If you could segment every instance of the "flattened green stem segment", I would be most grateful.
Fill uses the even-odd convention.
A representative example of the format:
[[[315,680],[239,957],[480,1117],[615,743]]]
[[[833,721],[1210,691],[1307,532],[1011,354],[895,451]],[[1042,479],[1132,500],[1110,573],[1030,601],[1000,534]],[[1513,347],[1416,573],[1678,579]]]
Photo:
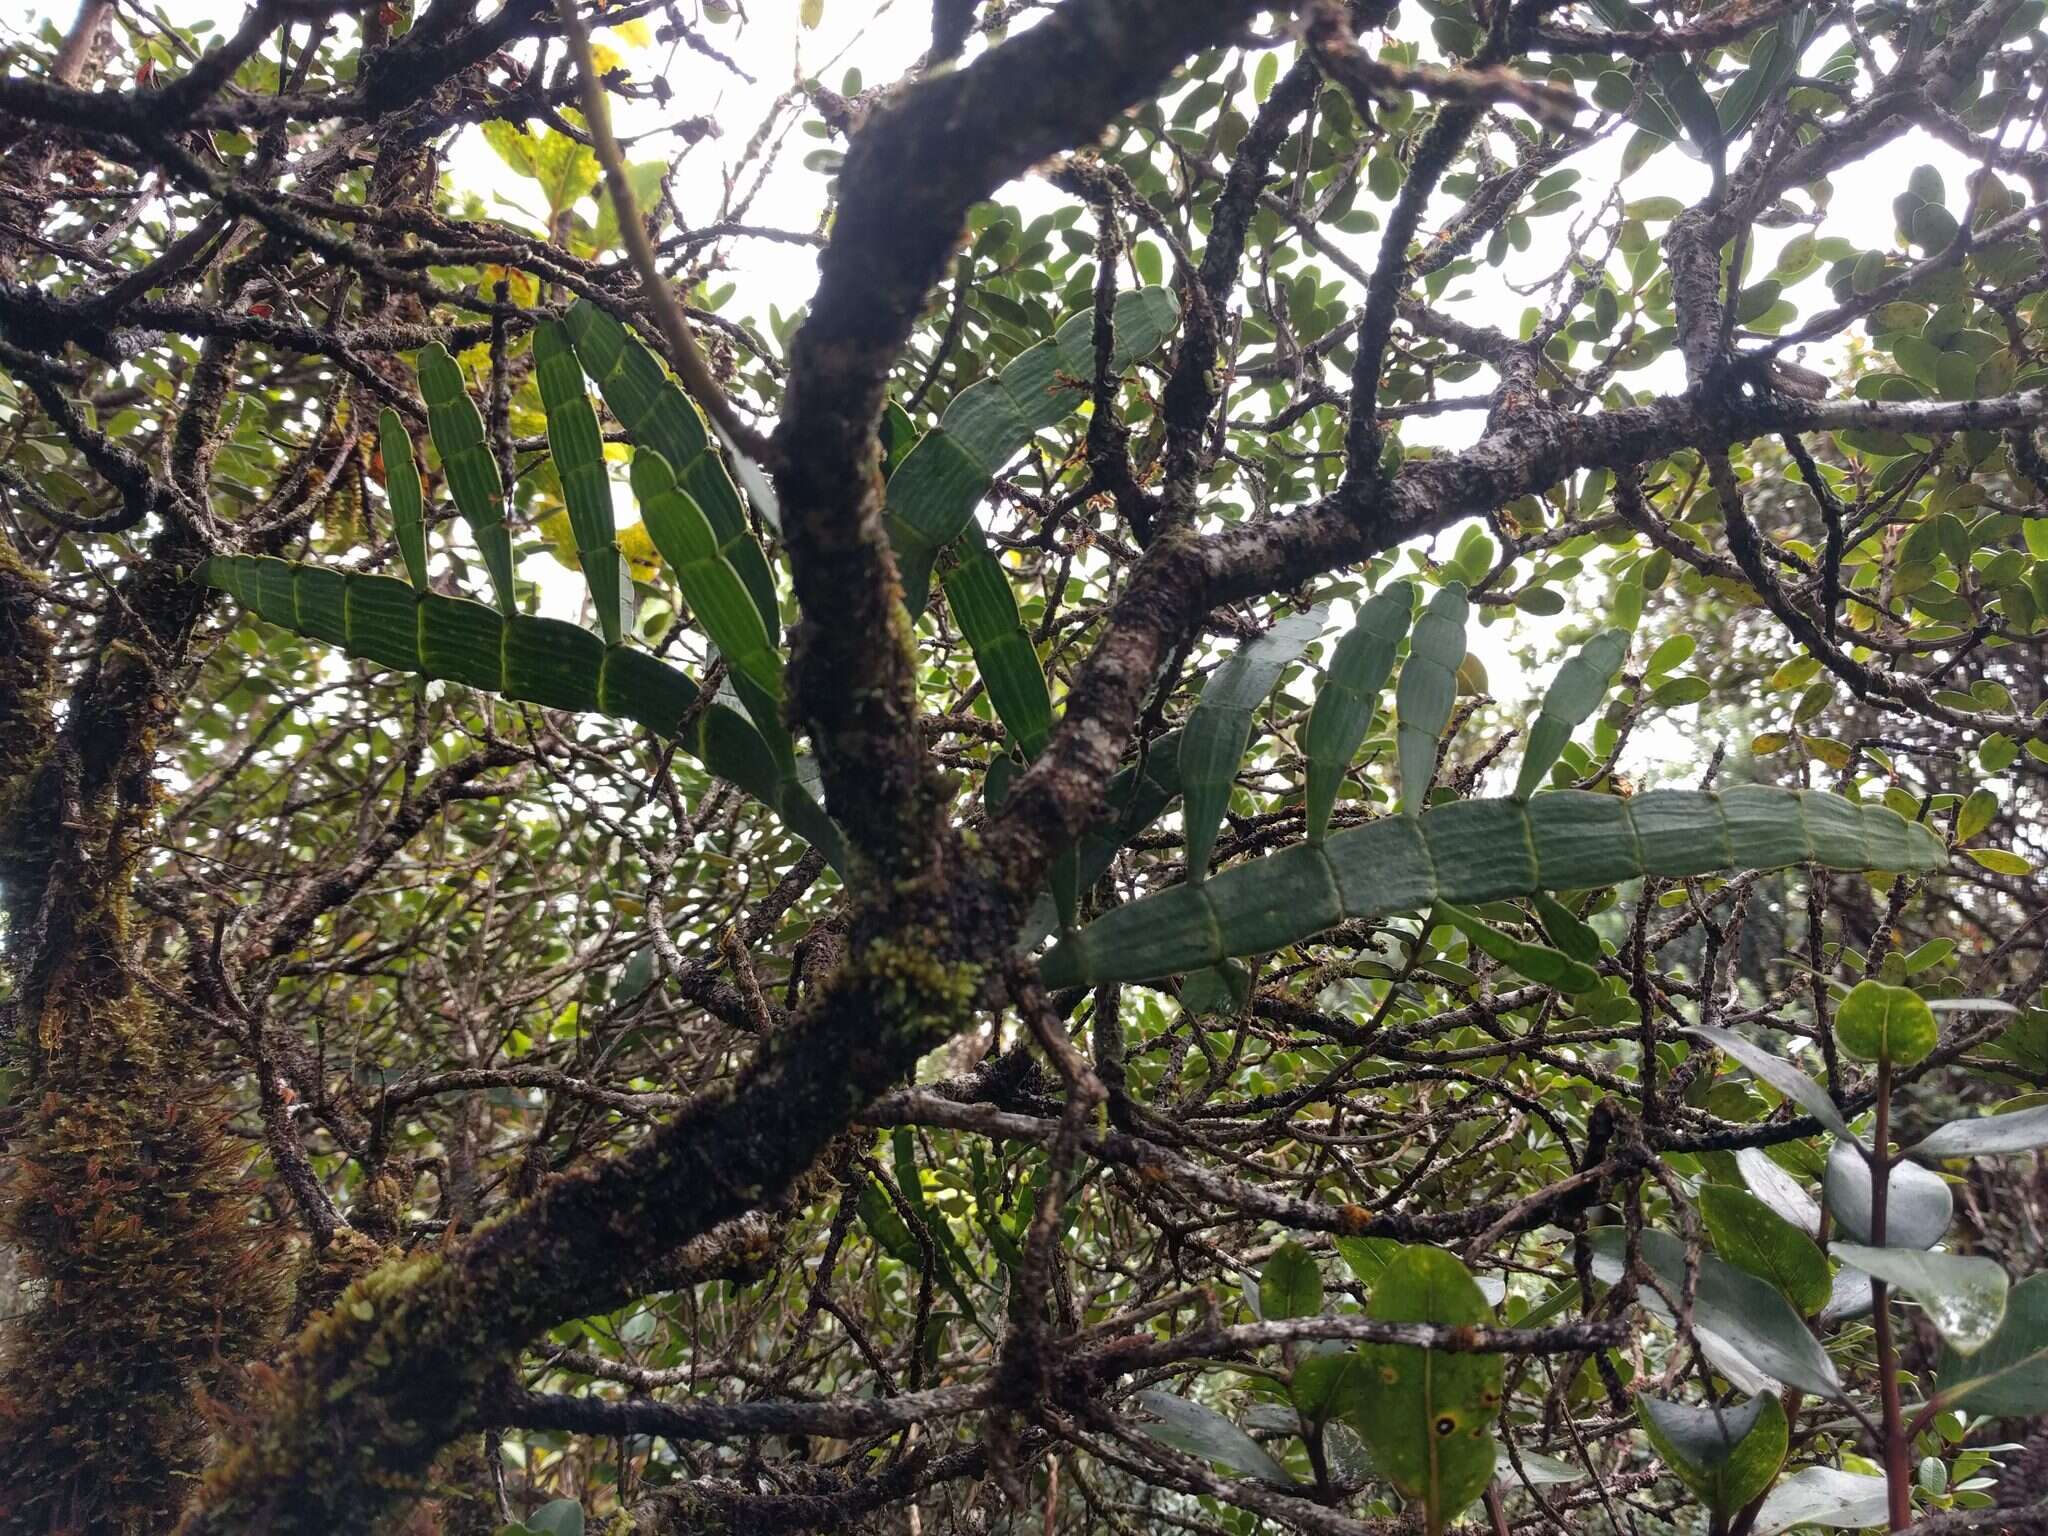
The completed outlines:
[[[1464,585],[1452,581],[1439,589],[1415,623],[1409,656],[1402,668],[1396,691],[1398,760],[1403,812],[1414,817],[1423,807],[1434,770],[1438,746],[1449,721],[1457,691],[1457,673],[1465,658],[1469,602]]]
[[[965,531],[975,507],[998,471],[1040,431],[1055,426],[1087,398],[1086,382],[1093,377],[1092,312],[1067,319],[1052,337],[1021,352],[996,375],[971,384],[952,399],[938,426],[923,436],[894,469],[887,484],[887,522],[908,610],[915,616],[923,611],[937,554]],[[1151,287],[1120,294],[1115,305],[1112,367],[1119,371],[1161,346],[1179,318],[1177,302],[1169,289]]]
[[[1400,644],[1408,632],[1414,601],[1414,586],[1406,580],[1396,581],[1362,605],[1352,629],[1340,640],[1324,676],[1301,744],[1307,760],[1306,816],[1308,841],[1319,845],[1324,839],[1342,780],[1371,725],[1378,697],[1393,669]]]
[[[770,636],[780,631],[775,585],[764,554],[752,536],[739,495],[721,458],[711,444],[701,417],[682,389],[667,375],[657,358],[612,315],[581,298],[566,312],[562,324],[584,369],[597,384],[606,404],[636,446],[657,451],[669,464],[675,481],[695,499],[717,536],[720,552],[740,577]]]
[[[670,465],[658,451],[643,448],[635,454],[629,475],[648,533],[673,572],[695,617],[729,663],[736,690],[771,746],[781,747],[789,738],[779,710],[783,694],[781,666],[770,637],[737,572],[729,563],[708,517],[694,497],[677,485]]]
[[[509,533],[505,526],[504,491],[496,461],[486,440],[481,415],[468,394],[460,368],[443,346],[431,342],[418,353],[417,374],[428,412],[430,432],[452,495],[483,556],[501,615],[514,613],[513,565]]]
[[[960,558],[942,577],[949,605],[974,654],[977,667],[996,713],[1026,759],[1034,758],[1043,747],[1051,729],[1051,702],[1047,684],[1029,635],[1023,628],[1009,580],[975,525],[971,524],[955,546]]]
[[[384,469],[386,491],[392,513],[395,539],[412,585],[423,592],[428,585],[421,479],[413,456],[411,440],[397,411],[386,405],[379,415],[379,452]]]
[[[556,709],[595,712],[633,721],[662,737],[675,739],[710,772],[733,783],[779,814],[788,825],[843,869],[843,849],[839,833],[801,783],[801,762],[792,759],[785,743],[772,746],[746,717],[718,701],[694,713],[699,687],[688,675],[637,649],[606,645],[588,630],[545,618],[502,615],[481,603],[416,591],[401,580],[253,556],[223,556],[202,563],[195,579],[226,592],[273,624],[333,645],[378,664]]]
[[[597,418],[584,386],[584,374],[562,323],[550,320],[536,327],[532,343],[535,371],[546,417],[549,446],[559,475],[580,565],[589,587],[606,644],[619,644],[626,588],[621,579],[609,481]]]
[[[1113,910],[1054,948],[1040,964],[1046,985],[1063,987],[1155,979],[1294,944],[1339,923],[1425,909],[1437,901],[1471,904],[1559,889],[1588,889],[1648,875],[1672,878],[1745,869],[1772,869],[1809,862],[1838,871],[1926,872],[1942,867],[1948,855],[1939,836],[1880,805],[1861,805],[1818,791],[1742,786],[1719,792],[1653,791],[1628,799],[1580,791],[1549,792],[1524,803],[1508,799],[1461,800],[1418,816],[1389,817],[1231,868],[1200,883],[1177,886]]]
[[[1531,727],[1513,798],[1527,801],[1541,786],[1576,729],[1597,710],[1625,660],[1631,639],[1627,630],[1611,629],[1597,634],[1563,664],[1546,693],[1538,715]]]
[[[1253,713],[1277,684],[1282,673],[1321,631],[1327,610],[1323,606],[1281,619],[1267,632],[1243,644],[1211,674],[1184,730],[1179,755],[1189,878],[1200,881],[1206,874],[1234,780],[1249,740]]]

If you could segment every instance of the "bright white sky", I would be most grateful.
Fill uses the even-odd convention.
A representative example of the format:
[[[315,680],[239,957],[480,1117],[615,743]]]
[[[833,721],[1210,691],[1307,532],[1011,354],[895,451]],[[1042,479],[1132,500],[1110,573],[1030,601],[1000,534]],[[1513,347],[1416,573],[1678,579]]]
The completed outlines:
[[[692,223],[708,223],[716,216],[725,175],[778,97],[801,75],[838,89],[849,66],[869,85],[897,79],[922,56],[930,38],[928,0],[825,0],[819,27],[801,27],[798,0],[742,0],[745,19],[703,26],[704,35],[756,77],[751,83],[681,44],[620,50],[637,78],[663,72],[674,94],[665,110],[642,102],[615,111],[621,136],[643,135],[681,118],[711,117],[721,132],[686,152],[674,180],[676,200]],[[1916,132],[1837,178],[1823,234],[1842,234],[1863,249],[1895,242],[1891,201],[1914,165],[1937,164],[1954,196],[1971,166],[1949,149]],[[1527,282],[1560,264],[1572,213],[1532,222],[1532,247],[1454,284],[1445,306],[1464,317],[1513,332],[1524,308],[1542,299],[1511,292],[1506,278]],[[790,312],[815,288],[815,249],[755,239],[739,247],[730,277],[739,289],[723,311],[765,324],[770,304]],[[804,156],[828,142],[791,129],[776,167],[747,215],[750,222],[810,231],[823,205],[823,176],[804,167]],[[522,221],[515,205],[537,209],[533,186],[513,176],[474,130],[451,145],[445,163],[451,185],[503,200],[493,211],[512,222]],[[1494,693],[1507,702],[1539,685],[1515,683],[1522,666],[1510,646],[1540,640],[1555,622],[1524,618],[1472,632],[1473,649],[1488,669]],[[1668,195],[1691,201],[1708,185],[1705,169],[1674,150],[1660,154],[1624,184],[1626,198]],[[1455,449],[1470,441],[1482,413],[1467,412],[1403,423],[1405,440]],[[227,31],[244,12],[240,0],[162,0],[162,11],[181,24],[206,19]],[[1600,195],[1618,168],[1625,132],[1573,159],[1592,198]],[[543,583],[544,609],[571,618],[582,606],[581,582],[564,571]],[[1025,180],[998,194],[1031,214],[1059,205],[1063,197],[1041,182]],[[1683,375],[1674,356],[1624,378],[1631,387],[1681,388]],[[1795,229],[1759,230],[1754,270],[1763,273]],[[29,24],[51,17],[64,27],[75,12],[68,0],[29,0]],[[1376,257],[1377,234],[1332,234],[1368,270]],[[1828,302],[1818,274],[1785,295],[1810,313]],[[674,152],[675,140],[660,136],[628,150],[631,159]],[[1834,51],[1841,36],[1829,32],[1810,45],[1808,65]],[[1689,759],[1693,750],[1674,727],[1668,748]],[[1836,360],[1823,353],[1805,360],[1824,369]],[[1428,34],[1412,7],[1409,32]],[[618,486],[622,523],[631,497]],[[700,0],[683,0],[686,14],[700,11]],[[1456,204],[1442,199],[1437,215],[1448,216]],[[0,44],[11,26],[0,18]]]

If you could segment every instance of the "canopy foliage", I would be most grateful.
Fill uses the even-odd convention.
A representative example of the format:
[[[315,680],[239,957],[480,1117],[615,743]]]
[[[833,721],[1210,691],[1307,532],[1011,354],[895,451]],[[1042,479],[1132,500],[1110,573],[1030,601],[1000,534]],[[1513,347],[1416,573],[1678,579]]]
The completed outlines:
[[[0,35],[0,1533],[930,1531],[1303,1532],[2047,1528],[2048,1302],[2039,1149],[2048,1144],[2048,833],[2048,59],[2040,0],[1408,0],[801,0],[258,0],[234,19],[89,0]],[[822,60],[856,34],[887,82]]]

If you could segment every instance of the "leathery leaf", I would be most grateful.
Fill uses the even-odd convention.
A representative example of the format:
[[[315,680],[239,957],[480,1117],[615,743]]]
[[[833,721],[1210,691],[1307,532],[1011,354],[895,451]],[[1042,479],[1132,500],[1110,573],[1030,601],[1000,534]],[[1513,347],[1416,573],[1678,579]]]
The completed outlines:
[[[1397,751],[1403,809],[1412,817],[1424,807],[1441,737],[1449,721],[1457,693],[1457,674],[1465,658],[1469,602],[1464,585],[1451,581],[1438,590],[1415,622],[1409,655],[1396,685]]]
[[[1497,1452],[1491,1429],[1501,1401],[1504,1361],[1496,1354],[1442,1352],[1408,1345],[1367,1345],[1360,1350],[1365,1369],[1347,1420],[1373,1453],[1375,1463],[1405,1496],[1422,1504],[1426,1528],[1434,1534],[1484,1492],[1493,1475]],[[1381,1273],[1371,1293],[1367,1316],[1378,1321],[1470,1326],[1490,1325],[1493,1316],[1478,1286],[1461,1261],[1442,1249],[1414,1244],[1397,1255]]]
[[[2032,1275],[2011,1289],[2002,1322],[1988,1341],[1967,1356],[1951,1345],[1944,1349],[1937,1376],[1938,1396],[1944,1406],[1970,1412],[2006,1416],[2026,1416],[2048,1413],[2048,1273]]]
[[[1531,894],[1531,904],[1544,931],[1554,946],[1572,958],[1588,965],[1597,963],[1603,952],[1598,933],[1576,914],[1550,894],[1540,890]]]
[[[1812,1239],[1749,1191],[1729,1185],[1707,1184],[1698,1191],[1697,1205],[1718,1253],[1730,1263],[1775,1285],[1805,1316],[1817,1312],[1829,1299],[1832,1281],[1826,1259]]]
[[[1307,763],[1306,816],[1308,842],[1323,842],[1342,780],[1371,725],[1379,695],[1393,669],[1400,644],[1407,634],[1414,603],[1414,585],[1405,580],[1392,583],[1361,606],[1354,623],[1338,644],[1326,670],[1301,743]]]
[[[1739,1510],[1769,1487],[1785,1458],[1789,1441],[1788,1423],[1778,1397],[1765,1392],[1736,1407],[1697,1406],[1639,1395],[1640,1423],[1664,1464],[1718,1516],[1725,1517]]]
[[[1456,801],[1420,815],[1388,817],[1335,833],[1321,846],[1299,845],[1114,909],[1056,947],[1040,964],[1047,985],[1069,986],[1152,979],[1294,944],[1341,922],[1423,910],[1438,901],[1469,905],[1553,890],[1590,889],[1648,875],[1675,877],[1744,869],[1768,870],[1809,862],[1838,871],[1929,871],[1946,863],[1947,848],[1935,834],[1880,805],[1855,803],[1823,792],[1750,785],[1719,791],[1650,791],[1628,798],[1578,791],[1551,791],[1524,803],[1505,798]]]
[[[498,466],[484,435],[482,417],[468,394],[459,365],[443,346],[432,342],[418,352],[417,375],[428,413],[430,433],[452,496],[483,556],[500,613],[510,615],[514,610],[513,566],[509,533],[505,527],[504,492]]]

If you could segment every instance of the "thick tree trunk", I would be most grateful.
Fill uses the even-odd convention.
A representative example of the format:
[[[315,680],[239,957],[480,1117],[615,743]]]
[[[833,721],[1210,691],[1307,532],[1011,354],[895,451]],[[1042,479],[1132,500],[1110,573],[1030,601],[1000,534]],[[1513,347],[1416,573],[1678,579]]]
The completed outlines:
[[[208,1446],[201,1402],[222,1387],[225,1369],[267,1336],[279,1286],[266,1248],[252,1234],[236,1149],[224,1138],[198,1031],[187,1017],[170,1014],[134,980],[127,906],[133,866],[155,813],[154,750],[182,692],[180,673],[201,598],[177,573],[184,550],[174,530],[161,535],[106,606],[89,664],[55,728],[50,642],[33,615],[33,583],[3,544],[0,551],[0,881],[7,902],[8,1064],[19,1074],[0,1190],[0,1240],[19,1260],[27,1299],[0,1335],[0,1531],[12,1536],[142,1536],[168,1527]]]

